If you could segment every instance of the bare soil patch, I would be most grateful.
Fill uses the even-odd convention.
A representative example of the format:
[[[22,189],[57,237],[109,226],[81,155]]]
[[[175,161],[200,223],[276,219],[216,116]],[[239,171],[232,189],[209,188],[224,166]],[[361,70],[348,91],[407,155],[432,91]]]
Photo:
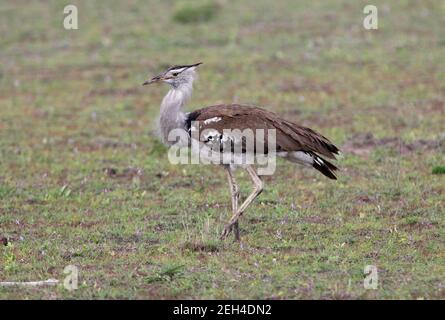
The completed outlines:
[[[350,139],[342,146],[341,150],[346,153],[349,153],[361,156],[368,156],[372,151],[378,147],[385,147],[398,152],[403,155],[411,152],[420,151],[434,150],[445,147],[445,135],[437,139],[419,139],[409,143],[405,142],[400,137],[392,137],[376,138],[373,134],[368,132],[369,133],[361,133],[354,136]]]

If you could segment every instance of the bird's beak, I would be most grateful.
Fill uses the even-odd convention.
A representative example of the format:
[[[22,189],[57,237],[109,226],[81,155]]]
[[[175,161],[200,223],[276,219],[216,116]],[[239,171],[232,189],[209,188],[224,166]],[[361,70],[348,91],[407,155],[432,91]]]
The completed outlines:
[[[154,83],[154,81],[152,80],[148,80],[146,81],[142,84],[143,86],[148,85]]]
[[[150,80],[145,81],[142,85],[145,85],[143,86],[147,85],[161,81],[164,79],[162,76],[157,76],[155,77]]]

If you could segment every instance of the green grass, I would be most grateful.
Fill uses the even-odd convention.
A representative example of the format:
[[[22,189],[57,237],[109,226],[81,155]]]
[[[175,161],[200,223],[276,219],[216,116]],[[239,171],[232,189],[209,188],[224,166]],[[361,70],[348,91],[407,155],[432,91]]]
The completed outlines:
[[[433,166],[432,174],[445,174],[445,166],[435,166],[434,168]]]
[[[216,14],[218,10],[218,6],[213,2],[204,2],[197,5],[195,4],[185,3],[179,6],[173,16],[173,20],[184,24],[189,23],[193,23],[206,22],[212,19]]]
[[[69,264],[79,267],[79,289],[71,292],[62,288],[0,288],[0,298],[276,298],[443,299],[445,295],[445,255],[444,174],[432,174],[432,168],[443,163],[445,56],[443,33],[445,6],[439,1],[374,1],[379,9],[379,31],[366,31],[362,27],[364,1],[241,1],[217,1],[218,13],[199,23],[177,23],[177,16],[184,4],[173,1],[74,1],[79,10],[79,31],[62,29],[64,0],[18,4],[15,0],[0,3],[0,239],[7,238],[8,246],[0,246],[0,281],[29,281],[64,278],[63,269]],[[372,132],[376,143],[353,147],[339,159],[339,181],[330,181],[316,172],[280,160],[275,176],[264,178],[265,190],[240,220],[243,248],[229,239],[223,243],[217,239],[230,213],[230,197],[224,171],[212,166],[177,166],[169,164],[166,150],[152,134],[165,86],[145,88],[140,83],[172,64],[194,63],[203,60],[194,96],[187,109],[225,102],[257,104],[319,131],[342,147],[361,134]],[[377,265],[379,272],[378,290],[363,289],[364,266]],[[243,196],[251,188],[247,174],[237,172]],[[201,2],[187,5],[195,9]]]

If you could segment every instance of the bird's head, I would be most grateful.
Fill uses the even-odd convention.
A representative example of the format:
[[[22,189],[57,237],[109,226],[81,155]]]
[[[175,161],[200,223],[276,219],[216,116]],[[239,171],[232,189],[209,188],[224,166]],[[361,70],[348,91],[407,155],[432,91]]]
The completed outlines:
[[[164,72],[159,75],[154,77],[150,80],[145,81],[142,85],[147,85],[162,81],[167,83],[171,85],[172,87],[176,88],[183,84],[191,84],[196,76],[195,68],[203,63],[201,62],[195,64],[189,65],[179,65],[173,66],[168,69]]]

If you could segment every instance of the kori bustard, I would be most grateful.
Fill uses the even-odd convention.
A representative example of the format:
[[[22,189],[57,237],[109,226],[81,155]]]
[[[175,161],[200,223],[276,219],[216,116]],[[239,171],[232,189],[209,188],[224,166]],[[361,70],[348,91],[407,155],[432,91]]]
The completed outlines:
[[[209,106],[186,114],[182,109],[191,96],[193,82],[196,77],[196,69],[201,63],[189,65],[177,65],[172,67],[142,84],[146,85],[159,82],[164,82],[170,84],[170,89],[162,101],[160,109],[159,128],[161,139],[167,145],[182,144],[192,148],[192,152],[199,152],[200,147],[208,147],[223,154],[230,154],[232,162],[220,161],[226,170],[230,187],[232,204],[232,215],[221,235],[221,239],[225,239],[233,229],[236,241],[240,240],[238,219],[264,188],[262,181],[250,162],[244,162],[247,156],[261,152],[264,156],[278,156],[290,161],[312,167],[331,179],[336,179],[334,172],[338,168],[322,157],[334,159],[340,150],[325,137],[309,128],[301,126],[285,119],[272,112],[253,106],[233,104]],[[239,207],[239,196],[239,189],[232,171],[237,167],[242,167],[247,171],[253,182],[253,191]],[[274,148],[268,148],[267,143],[261,148],[257,148],[257,140],[253,146],[248,146],[245,139],[238,134],[246,129],[252,130],[254,139],[261,139],[265,142],[268,131],[274,131]],[[180,141],[171,138],[171,132],[178,129],[185,131],[187,139]],[[261,138],[255,133],[264,130]],[[195,135],[195,131],[199,131],[203,134]],[[237,158],[241,163],[232,160]]]

